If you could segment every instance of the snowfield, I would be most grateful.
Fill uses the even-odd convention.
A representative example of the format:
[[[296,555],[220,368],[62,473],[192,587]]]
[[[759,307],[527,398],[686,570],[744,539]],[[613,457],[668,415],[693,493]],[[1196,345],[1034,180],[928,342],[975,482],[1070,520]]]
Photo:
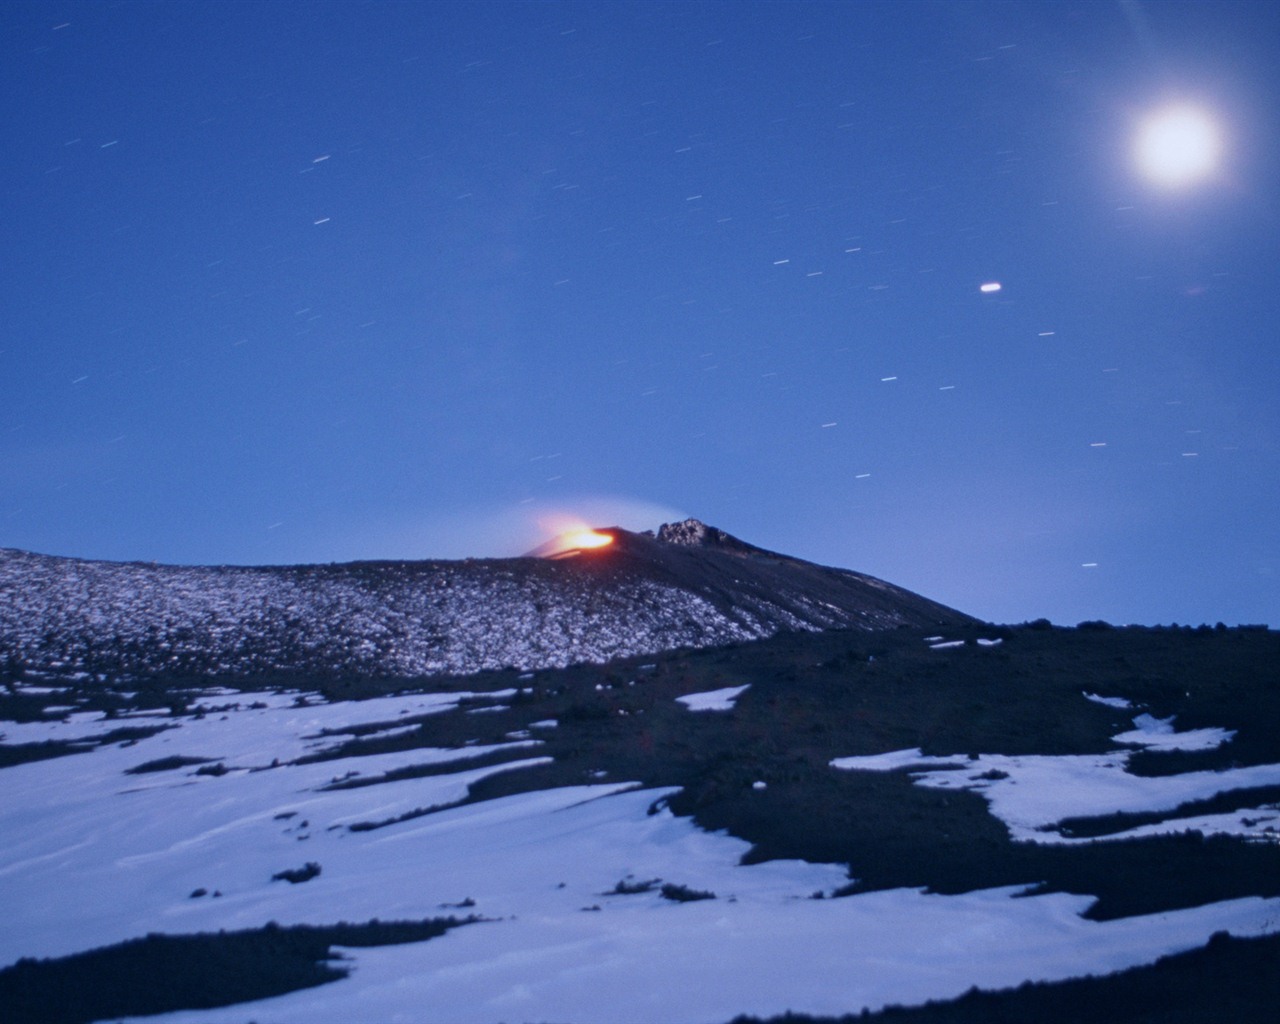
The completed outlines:
[[[325,703],[304,694],[209,694],[200,713],[162,720],[170,728],[138,741],[6,768],[0,851],[0,962],[64,955],[159,931],[176,934],[280,925],[430,918],[466,910],[485,918],[423,943],[343,951],[348,978],[260,1002],[144,1018],[170,1022],[365,1020],[492,1024],[499,1021],[722,1023],[738,1014],[837,1013],[958,996],[969,989],[1110,972],[1203,944],[1216,930],[1251,936],[1280,930],[1280,899],[1248,898],[1153,915],[1094,922],[1082,916],[1092,898],[1003,888],[943,896],[905,888],[827,899],[848,880],[844,867],[787,860],[742,866],[746,842],[701,830],[660,806],[671,792],[622,781],[555,788],[467,803],[470,784],[497,772],[523,772],[544,762],[535,739],[296,763],[299,757],[335,751],[357,726],[372,736],[395,733],[407,715],[447,715],[510,698],[511,690]],[[957,773],[915,751],[837,762],[840,769],[885,770],[913,765],[922,785],[977,785],[1018,837],[1045,841],[1038,829],[1069,814],[1160,807],[1215,787],[1280,780],[1280,766],[1218,774],[1212,785],[1199,774],[1122,782],[1124,753],[1093,759],[981,757]],[[653,880],[714,893],[715,899],[675,903],[655,889],[619,895],[618,883]],[[8,734],[62,736],[113,725],[79,717],[70,723],[3,724]],[[176,757],[216,759],[227,771],[200,775],[193,765],[126,775],[140,765]],[[320,874],[298,885],[271,876],[315,863]],[[739,691],[696,694],[705,707],[721,706]],[[437,773],[386,781],[389,772],[416,767]],[[1005,780],[979,781],[992,768],[1009,773]],[[499,763],[467,767],[477,757],[500,758]]]
[[[1255,766],[1150,777],[1132,774],[1125,770],[1130,752],[1121,750],[1104,755],[928,757],[916,749],[869,756],[833,759],[832,768],[861,771],[908,771],[917,784],[935,789],[962,789],[978,792],[988,800],[992,812],[1005,823],[1014,839],[1040,843],[1084,843],[1092,840],[1065,837],[1056,828],[1066,819],[1128,813],[1171,811],[1182,804],[1238,789],[1280,785],[1280,764]],[[1107,835],[1110,840],[1197,830],[1205,834],[1239,835],[1275,843],[1280,813],[1274,806],[1248,808],[1229,814],[1173,819]],[[1166,751],[1213,749],[1230,740],[1234,733],[1220,728],[1174,732],[1172,720],[1141,714],[1133,719],[1135,729],[1111,737],[1115,742]]]

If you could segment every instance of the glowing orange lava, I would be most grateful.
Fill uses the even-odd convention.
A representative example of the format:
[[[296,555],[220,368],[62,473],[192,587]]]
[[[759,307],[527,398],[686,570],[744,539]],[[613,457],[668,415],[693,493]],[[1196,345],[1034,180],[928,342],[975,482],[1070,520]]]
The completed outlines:
[[[560,545],[564,550],[579,550],[603,547],[613,543],[614,539],[612,535],[589,529],[581,529],[562,534],[559,539]]]
[[[539,523],[553,538],[528,553],[533,557],[554,558],[566,558],[580,555],[586,552],[603,548],[613,544],[616,540],[614,533],[593,529],[580,518],[563,515],[547,516]]]

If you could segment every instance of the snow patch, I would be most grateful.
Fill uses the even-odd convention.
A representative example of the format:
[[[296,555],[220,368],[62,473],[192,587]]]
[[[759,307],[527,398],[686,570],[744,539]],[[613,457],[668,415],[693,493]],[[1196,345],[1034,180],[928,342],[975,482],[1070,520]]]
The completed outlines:
[[[1280,765],[1265,765],[1153,777],[1132,775],[1127,770],[1129,750],[1099,755],[1033,755],[925,756],[918,748],[868,756],[837,758],[829,763],[840,770],[881,771],[907,770],[917,784],[930,788],[967,790],[979,793],[989,802],[991,813],[1004,822],[1015,840],[1042,843],[1076,843],[1094,840],[1068,838],[1055,829],[1065,820],[1118,814],[1172,811],[1182,804],[1205,799],[1236,789],[1280,785]],[[1145,727],[1112,739],[1163,749],[1211,749],[1231,736],[1226,730],[1197,730],[1185,733],[1160,732],[1170,722],[1139,715]],[[1196,818],[1207,830],[1226,834],[1274,838],[1266,807],[1234,814]],[[1188,819],[1176,818],[1107,836],[1112,839],[1187,831]]]
[[[1132,703],[1127,699],[1120,697],[1108,697],[1090,693],[1086,691],[1083,695],[1085,699],[1109,707],[1123,710],[1132,708]]]
[[[691,711],[699,712],[704,711],[721,711],[733,709],[738,697],[749,688],[748,684],[741,686],[724,688],[677,697],[677,701],[683,704]]]
[[[1151,749],[1192,751],[1215,749],[1235,737],[1235,731],[1221,728],[1207,728],[1177,732],[1173,729],[1174,715],[1161,720],[1145,713],[1133,718],[1134,729],[1111,737],[1116,742],[1143,746]]]

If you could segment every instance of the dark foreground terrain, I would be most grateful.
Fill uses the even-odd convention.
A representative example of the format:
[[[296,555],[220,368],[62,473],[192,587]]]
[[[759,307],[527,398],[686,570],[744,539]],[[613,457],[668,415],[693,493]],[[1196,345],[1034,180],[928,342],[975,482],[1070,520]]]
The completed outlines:
[[[1239,940],[1219,932],[1205,948],[1162,958],[1150,967],[1135,968],[1103,978],[1091,977],[1052,984],[1029,983],[1014,989],[991,992],[973,990],[958,999],[915,1007],[892,1007],[877,1013],[824,1018],[792,1013],[768,1019],[768,1024],[854,1024],[861,1021],[888,1024],[1039,1024],[1214,1024],[1229,1021],[1261,1022],[1272,1019],[1280,997],[1280,936]],[[732,1024],[763,1024],[759,1018],[739,1017]]]
[[[848,866],[848,885],[814,897],[834,898],[881,889],[920,887],[948,895],[1004,885],[1096,896],[1088,915],[1099,920],[1168,911],[1241,897],[1280,895],[1280,786],[1238,789],[1153,815],[1114,815],[1060,823],[1061,834],[1103,840],[1074,846],[1015,842],[978,792],[922,787],[905,771],[835,771],[832,759],[918,748],[923,756],[1103,754],[1139,713],[1175,720],[1178,731],[1222,727],[1236,735],[1214,750],[1133,752],[1128,772],[1149,777],[1280,763],[1280,635],[1260,628],[1113,628],[1096,622],[1067,630],[1042,622],[1013,627],[962,625],[947,630],[945,649],[929,631],[787,633],[762,641],[527,673],[508,671],[428,679],[347,678],[316,683],[283,674],[216,680],[221,687],[249,691],[298,688],[338,701],[415,691],[518,691],[505,709],[479,715],[458,711],[422,717],[416,730],[357,729],[320,757],[345,758],[427,747],[498,742],[536,717],[560,723],[542,737],[548,764],[489,776],[472,785],[466,803],[605,777],[679,789],[666,800],[671,811],[750,842],[747,862],[789,857]],[[343,976],[330,947],[421,940],[462,920],[293,928],[192,936],[158,936],[56,960],[23,962],[0,969],[0,999],[9,1021],[71,1022],[189,1007],[226,1005]],[[1276,1009],[1280,940],[1223,937],[1198,950],[1110,976],[965,996],[953,1002],[843,1019],[902,1021],[1271,1021]],[[32,682],[58,683],[58,704],[118,716],[151,708],[181,717],[209,679],[159,676],[123,685],[11,674],[0,684],[0,719],[18,722],[47,718],[49,698],[29,691]],[[97,743],[122,743],[167,723],[163,716],[131,722],[91,743],[0,744],[0,765],[61,756],[82,756]],[[1244,809],[1264,820],[1251,835],[1206,835],[1177,821]],[[682,695],[745,686],[731,712],[693,714],[675,700]],[[138,764],[137,772],[217,773],[220,765],[179,760]],[[1119,840],[1106,838],[1154,820],[1173,824],[1160,835]],[[1085,692],[1131,702],[1123,709],[1083,698]],[[349,826],[372,831],[405,820],[403,816]],[[377,785],[386,778],[356,777],[333,786]],[[120,983],[145,974],[150,983]]]

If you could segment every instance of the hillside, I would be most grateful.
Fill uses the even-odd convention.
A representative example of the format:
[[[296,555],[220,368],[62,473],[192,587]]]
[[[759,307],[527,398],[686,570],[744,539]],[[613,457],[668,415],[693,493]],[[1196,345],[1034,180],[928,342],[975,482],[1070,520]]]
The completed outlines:
[[[512,667],[528,670],[766,637],[783,630],[846,628],[877,630],[902,625],[936,627],[968,621],[967,616],[874,578],[766,552],[692,520],[663,527],[656,536],[611,529],[612,544],[574,557],[359,563],[286,567],[186,567],[76,560],[0,549],[0,668],[88,674],[116,679],[168,675],[226,678],[251,674],[402,678]]]
[[[40,957],[0,971],[0,997],[25,1021],[84,1021],[166,1011],[165,1022],[348,1019],[616,1021],[706,1021],[799,1012],[819,1019],[941,999],[922,1020],[995,1020],[1004,999],[1070,1016],[1053,986],[979,1000],[962,994],[1098,975],[1090,999],[1113,1000],[1109,1021],[1149,1020],[1135,991],[1191,988],[1178,1020],[1212,1019],[1211,1006],[1231,1006],[1232,1020],[1270,1020],[1272,985],[1250,968],[1275,953],[1280,924],[1280,637],[1267,631],[965,626],[943,632],[834,630],[562,669],[481,673],[424,682],[344,680],[278,693],[247,677],[215,689],[184,689],[156,679],[131,690],[69,679],[13,680],[0,700],[6,757],[0,963]]]

